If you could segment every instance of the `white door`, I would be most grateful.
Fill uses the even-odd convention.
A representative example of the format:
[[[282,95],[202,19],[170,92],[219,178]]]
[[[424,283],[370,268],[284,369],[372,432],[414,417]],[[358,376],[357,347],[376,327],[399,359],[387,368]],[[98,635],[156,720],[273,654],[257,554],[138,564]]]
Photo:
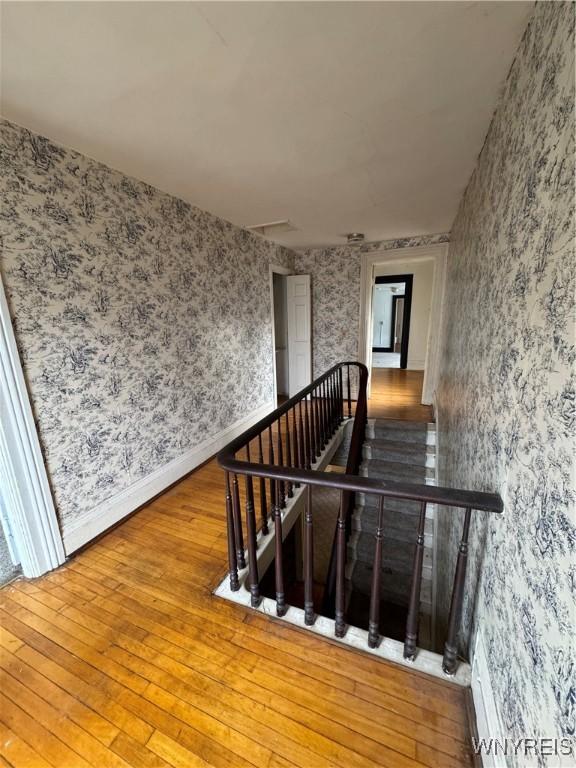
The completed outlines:
[[[289,397],[291,397],[312,382],[311,359],[311,304],[310,275],[295,275],[286,277],[287,291],[288,349],[289,383]]]

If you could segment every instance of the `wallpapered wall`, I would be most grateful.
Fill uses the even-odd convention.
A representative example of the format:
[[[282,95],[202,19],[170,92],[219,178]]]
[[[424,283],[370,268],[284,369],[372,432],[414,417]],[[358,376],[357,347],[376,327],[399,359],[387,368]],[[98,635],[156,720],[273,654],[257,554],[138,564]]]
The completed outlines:
[[[303,250],[297,254],[295,260],[295,270],[299,273],[311,274],[313,311],[313,372],[316,377],[342,359],[356,360],[358,356],[360,301],[360,274],[362,253],[430,245],[449,241],[448,234],[438,234],[402,238],[365,244],[360,246],[342,246]]]
[[[272,349],[268,264],[272,261],[290,267],[294,254],[166,194],[4,120],[0,124],[1,265],[17,340],[62,528],[79,516],[272,400]]]
[[[576,667],[573,642],[576,588],[573,442],[576,428],[574,358],[574,4],[563,3],[538,3],[506,82],[504,92],[453,227],[449,252],[447,325],[438,403],[439,410],[441,483],[460,487],[501,492],[506,507],[500,518],[476,512],[471,533],[471,559],[464,616],[463,644],[471,646],[478,626],[486,641],[493,687],[505,735],[537,737],[572,736],[576,733]],[[438,594],[448,599],[461,523],[446,511],[440,515],[439,561],[450,565],[441,574]],[[483,570],[478,590],[474,595],[480,566]]]

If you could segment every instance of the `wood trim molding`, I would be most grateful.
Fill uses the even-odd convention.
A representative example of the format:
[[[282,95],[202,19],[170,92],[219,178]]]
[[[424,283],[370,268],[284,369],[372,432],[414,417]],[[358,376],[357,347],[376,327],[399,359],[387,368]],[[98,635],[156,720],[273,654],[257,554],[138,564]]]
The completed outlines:
[[[439,376],[439,365],[444,314],[443,309],[445,289],[448,243],[431,245],[376,251],[362,254],[360,277],[360,307],[358,360],[367,366],[369,370],[368,397],[370,393],[372,351],[370,322],[372,311],[372,284],[375,266],[397,262],[417,262],[434,259],[435,264],[431,311],[428,336],[422,399],[422,404],[432,404]]]
[[[37,577],[61,564],[65,558],[63,544],[31,406],[17,347],[8,306],[1,277],[0,278],[0,475],[9,525],[24,575],[28,577]]]
[[[96,507],[72,521],[69,525],[64,527],[64,546],[66,554],[69,555],[116,524],[210,458],[233,439],[252,426],[269,413],[276,407],[274,402],[268,402],[221,432],[133,484]]]
[[[503,732],[489,672],[489,664],[486,645],[482,628],[479,628],[477,632],[472,665],[471,688],[474,711],[475,723],[471,723],[471,727],[475,727],[476,732],[475,736],[481,739],[497,739],[502,741]],[[484,768],[500,768],[501,761],[499,757],[493,754],[483,754],[481,762]]]

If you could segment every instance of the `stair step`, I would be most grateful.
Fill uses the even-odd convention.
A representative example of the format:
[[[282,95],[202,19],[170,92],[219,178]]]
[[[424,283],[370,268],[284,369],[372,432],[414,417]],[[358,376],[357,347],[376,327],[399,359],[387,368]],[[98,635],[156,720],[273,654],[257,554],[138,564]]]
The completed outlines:
[[[433,469],[415,465],[400,462],[386,461],[379,459],[370,459],[364,461],[360,468],[360,474],[372,478],[386,480],[390,482],[419,483],[434,484],[435,472]]]
[[[391,569],[395,572],[412,574],[415,540],[408,541],[384,537],[382,544],[382,562],[385,567]],[[364,562],[370,564],[374,562],[375,546],[375,536],[370,533],[354,531],[351,536],[348,545],[348,562]],[[432,547],[424,547],[424,568],[431,568],[432,560]]]
[[[417,534],[418,520],[419,514],[397,512],[384,507],[383,516],[384,537],[404,541],[415,542]],[[361,531],[374,536],[378,523],[378,511],[376,507],[356,507],[352,517],[352,530]],[[433,519],[427,518],[425,522],[425,536],[426,546],[430,545],[427,540],[433,536]]]
[[[432,423],[382,419],[376,419],[374,420],[369,420],[366,432],[366,436],[370,439],[383,439],[420,444],[435,443],[435,425]]]
[[[401,605],[407,605],[409,598],[411,583],[411,575],[392,573],[383,568],[381,580],[381,598]],[[358,561],[354,566],[350,579],[354,590],[366,595],[371,594],[372,580],[372,565]],[[432,598],[432,584],[430,578],[422,578],[420,595],[421,606],[431,606]]]
[[[372,439],[367,439],[364,444],[364,456],[368,459],[378,459],[424,466],[431,457],[434,457],[434,451],[433,446],[428,446],[424,443],[419,443],[376,438]]]

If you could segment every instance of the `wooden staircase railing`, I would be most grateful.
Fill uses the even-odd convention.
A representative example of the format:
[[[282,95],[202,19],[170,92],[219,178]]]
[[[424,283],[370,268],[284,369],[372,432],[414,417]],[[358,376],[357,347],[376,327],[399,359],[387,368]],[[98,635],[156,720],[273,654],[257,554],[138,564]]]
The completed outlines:
[[[272,526],[274,541],[276,615],[283,616],[288,609],[284,586],[283,547],[283,521],[286,509],[297,495],[305,495],[303,563],[305,624],[313,625],[316,620],[313,592],[314,519],[312,489],[318,486],[340,490],[340,504],[327,593],[333,588],[336,638],[346,634],[345,597],[346,542],[355,493],[372,494],[379,497],[379,521],[376,534],[368,639],[368,646],[374,648],[380,643],[379,625],[382,543],[385,533],[382,523],[385,499],[415,500],[421,502],[414,556],[404,646],[404,658],[414,659],[417,649],[420,596],[424,548],[424,529],[427,503],[465,509],[464,525],[456,565],[442,668],[446,674],[453,675],[457,667],[457,640],[464,594],[469,532],[472,510],[502,513],[502,498],[496,494],[415,484],[395,483],[358,476],[367,412],[366,392],[368,372],[365,366],[356,362],[344,362],[336,365],[224,448],[216,457],[226,473],[226,506],[230,589],[234,592],[241,588],[238,570],[248,568],[247,583],[253,608],[261,603],[254,484],[257,480],[261,534],[267,537]],[[320,471],[315,467],[338,430],[354,418],[349,456],[345,474]],[[238,476],[244,477],[247,556],[246,561]],[[353,382],[356,386],[356,398],[353,397]]]

